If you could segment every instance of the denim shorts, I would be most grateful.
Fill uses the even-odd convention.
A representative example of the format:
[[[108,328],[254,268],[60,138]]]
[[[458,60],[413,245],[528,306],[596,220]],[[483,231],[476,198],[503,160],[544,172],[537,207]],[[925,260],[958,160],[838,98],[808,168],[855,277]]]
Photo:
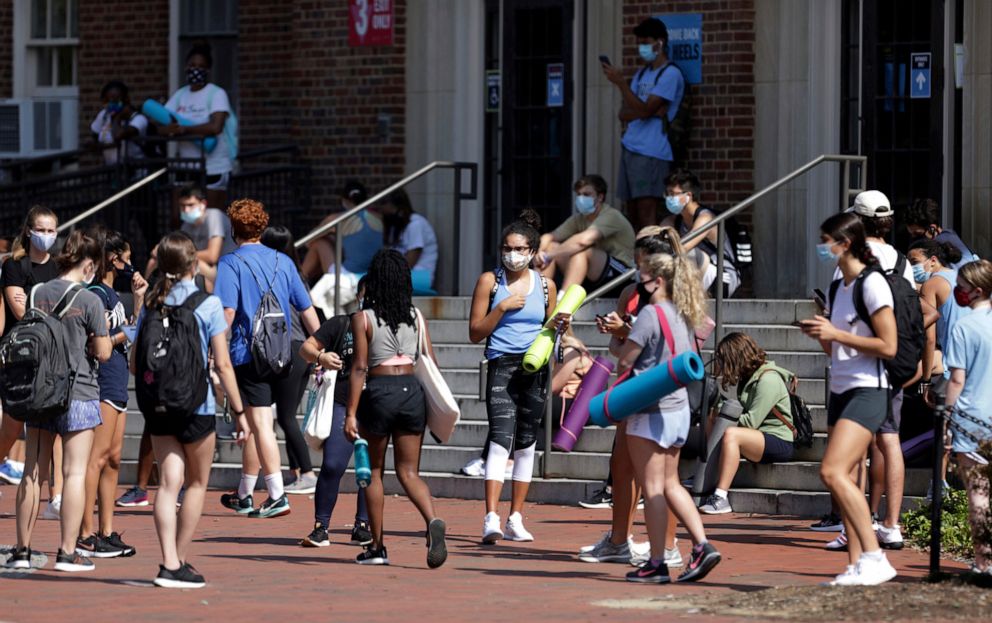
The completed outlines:
[[[98,400],[82,401],[72,400],[68,412],[45,422],[27,423],[27,426],[51,432],[60,435],[92,429],[102,425]]]

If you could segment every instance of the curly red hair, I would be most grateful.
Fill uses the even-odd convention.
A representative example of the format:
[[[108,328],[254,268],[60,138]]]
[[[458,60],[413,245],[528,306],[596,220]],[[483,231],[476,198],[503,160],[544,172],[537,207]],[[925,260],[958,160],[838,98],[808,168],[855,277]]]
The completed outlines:
[[[231,222],[233,236],[237,239],[243,241],[257,241],[269,223],[269,216],[261,202],[251,199],[240,199],[233,201],[226,212]]]

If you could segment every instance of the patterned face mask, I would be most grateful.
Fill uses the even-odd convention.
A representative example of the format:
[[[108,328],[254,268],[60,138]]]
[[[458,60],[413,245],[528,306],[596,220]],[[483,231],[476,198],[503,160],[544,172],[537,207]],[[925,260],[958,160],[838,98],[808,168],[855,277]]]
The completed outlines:
[[[208,70],[203,68],[187,68],[186,73],[186,79],[188,84],[193,85],[202,85],[208,83]]]

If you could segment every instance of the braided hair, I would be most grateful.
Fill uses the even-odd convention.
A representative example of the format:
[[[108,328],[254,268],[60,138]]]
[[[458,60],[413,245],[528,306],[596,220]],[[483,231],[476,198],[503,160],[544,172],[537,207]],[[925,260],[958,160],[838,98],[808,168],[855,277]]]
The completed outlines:
[[[416,317],[413,311],[411,269],[403,255],[392,249],[381,249],[374,256],[366,276],[363,309],[371,309],[379,320],[388,326],[395,333],[402,322],[412,326],[416,326]]]

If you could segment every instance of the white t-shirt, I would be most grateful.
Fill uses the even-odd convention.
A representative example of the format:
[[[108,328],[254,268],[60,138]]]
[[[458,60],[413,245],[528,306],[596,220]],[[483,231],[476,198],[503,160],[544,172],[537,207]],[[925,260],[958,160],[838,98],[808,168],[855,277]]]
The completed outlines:
[[[882,269],[887,271],[895,268],[898,261],[899,255],[897,250],[889,244],[869,240],[867,243],[876,258],[877,258]],[[911,264],[906,260],[903,276],[911,286],[916,287]],[[833,279],[836,280],[842,277],[839,267],[834,272]]]
[[[830,383],[830,389],[832,393],[840,394],[855,388],[867,388],[890,387],[884,367],[878,358],[863,354],[859,351],[833,341]],[[875,335],[873,329],[859,318],[854,306],[853,295],[856,280],[847,285],[842,282],[837,289],[831,312],[831,324],[840,330],[862,337],[871,337]],[[870,317],[881,308],[894,306],[891,290],[885,278],[879,272],[874,272],[865,277],[862,291],[864,303]],[[880,384],[879,380],[880,371],[882,376]]]
[[[118,162],[118,150],[114,144],[113,134],[114,130],[112,115],[104,107],[98,114],[90,126],[91,131],[96,135],[99,143],[112,146],[103,150],[105,164],[112,165]],[[148,119],[140,113],[134,113],[127,122],[127,126],[134,127],[140,137],[147,134]],[[127,156],[132,159],[139,159],[145,157],[141,148],[136,142],[126,141]]]
[[[429,221],[419,213],[413,213],[409,223],[400,237],[399,244],[394,248],[404,255],[408,250],[422,249],[422,253],[413,269],[429,271],[433,278],[438,257],[438,247],[436,235]]]
[[[212,113],[219,112],[232,113],[225,89],[213,84],[208,84],[196,92],[185,86],[176,91],[165,105],[166,109],[190,121],[195,125],[207,123]],[[206,154],[206,173],[211,176],[230,172],[233,167],[227,140],[223,131],[215,136],[218,142],[213,150]],[[183,158],[199,158],[202,150],[194,141],[181,141],[179,145],[179,156]]]

